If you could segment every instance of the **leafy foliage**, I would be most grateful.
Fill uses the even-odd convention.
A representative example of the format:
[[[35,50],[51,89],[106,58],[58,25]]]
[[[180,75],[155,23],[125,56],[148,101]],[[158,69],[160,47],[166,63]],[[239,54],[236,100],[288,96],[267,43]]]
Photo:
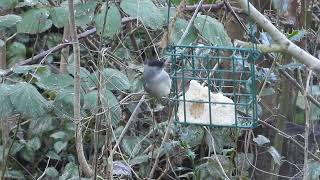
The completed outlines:
[[[213,18],[209,16],[202,15],[198,15],[195,20],[194,25],[195,23],[195,27],[203,36],[205,38],[212,44],[215,45],[228,46],[232,46],[231,40],[224,29],[224,27],[220,22]]]
[[[152,29],[161,29],[164,24],[165,21],[164,16],[161,12],[159,8],[155,6],[155,4],[150,0],[123,0],[120,5],[124,12],[128,14],[132,17],[135,17],[141,20],[144,25],[151,28]]]
[[[48,20],[49,15],[49,11],[43,8],[38,8],[40,9],[31,9],[23,14],[22,16],[22,20],[17,24],[17,32],[20,33],[26,33],[35,34],[43,32],[49,29],[52,26],[52,22],[49,18]]]
[[[19,83],[15,85],[15,87],[10,96],[10,99],[16,111],[28,117],[37,117],[42,116],[48,112],[50,107],[50,103],[38,92],[36,88],[28,83]]]
[[[107,13],[106,19],[104,20],[105,15],[106,11],[105,9],[100,13],[96,16],[94,20],[96,25],[97,31],[98,33],[102,34],[103,31],[103,37],[108,37],[112,38],[115,34],[119,32],[121,25],[121,15],[117,7],[113,4],[112,4],[108,10]],[[105,22],[105,26],[103,26],[104,24]]]

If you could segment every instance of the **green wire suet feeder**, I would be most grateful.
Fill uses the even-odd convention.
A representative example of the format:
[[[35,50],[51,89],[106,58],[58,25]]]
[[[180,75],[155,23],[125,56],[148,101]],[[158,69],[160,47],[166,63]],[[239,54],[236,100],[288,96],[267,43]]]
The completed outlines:
[[[237,48],[230,46],[216,46],[194,45],[170,45],[167,50],[171,60],[171,67],[172,89],[171,98],[174,103],[175,109],[175,120],[180,123],[202,125],[213,127],[253,128],[257,126],[258,117],[257,108],[255,73],[255,62],[261,56],[255,45],[251,48]]]

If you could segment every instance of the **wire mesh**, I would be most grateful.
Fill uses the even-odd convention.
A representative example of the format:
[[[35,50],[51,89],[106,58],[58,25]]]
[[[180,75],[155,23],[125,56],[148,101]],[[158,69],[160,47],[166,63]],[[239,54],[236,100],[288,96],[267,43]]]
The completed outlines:
[[[175,106],[175,117],[176,121],[185,124],[194,124],[218,127],[253,128],[257,126],[257,107],[255,77],[255,68],[254,63],[258,53],[254,49],[202,46],[170,46],[168,50],[171,60],[172,93],[171,98]]]

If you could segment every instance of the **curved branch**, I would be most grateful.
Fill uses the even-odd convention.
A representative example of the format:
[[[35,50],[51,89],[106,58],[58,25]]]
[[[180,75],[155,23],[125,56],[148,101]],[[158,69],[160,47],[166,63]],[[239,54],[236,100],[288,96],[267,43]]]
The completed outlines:
[[[80,50],[79,41],[77,35],[75,20],[74,5],[74,4],[73,0],[68,0],[69,16],[70,33],[72,41],[75,64],[74,77],[74,119],[76,123],[76,130],[75,134],[76,144],[76,148],[77,156],[81,169],[85,175],[91,177],[93,173],[92,169],[89,165],[85,157],[84,152],[82,140],[82,125],[80,111],[80,57]]]
[[[316,58],[292,42],[280,31],[263,15],[250,3],[246,0],[237,0],[243,10],[244,9],[250,17],[251,18],[261,27],[270,34],[274,42],[279,44],[279,45],[283,47],[284,51],[292,56],[302,63],[306,65],[311,69],[317,72],[320,72],[320,60]]]

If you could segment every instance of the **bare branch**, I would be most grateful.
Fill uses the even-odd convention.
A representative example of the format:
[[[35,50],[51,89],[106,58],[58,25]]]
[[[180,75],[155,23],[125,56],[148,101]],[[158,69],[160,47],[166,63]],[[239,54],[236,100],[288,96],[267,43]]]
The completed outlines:
[[[285,52],[289,54],[295,58],[302,63],[305,64],[311,69],[317,72],[320,72],[320,60],[316,58],[292,42],[280,31],[263,15],[250,3],[246,0],[237,0],[241,7],[243,9],[249,14],[251,18],[266,31],[269,33],[275,43],[277,43],[283,47]]]

